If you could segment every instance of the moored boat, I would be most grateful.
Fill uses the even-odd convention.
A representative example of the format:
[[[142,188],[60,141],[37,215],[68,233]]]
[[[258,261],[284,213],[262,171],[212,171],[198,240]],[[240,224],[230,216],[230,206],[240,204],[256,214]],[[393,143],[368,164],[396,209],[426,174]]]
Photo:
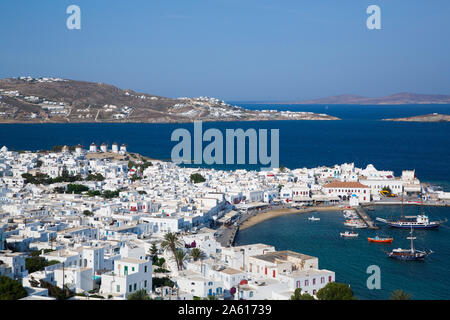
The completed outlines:
[[[308,220],[313,221],[320,221],[320,218],[319,218],[312,216],[313,217],[309,217]]]
[[[393,238],[384,238],[376,236],[372,238],[370,237],[368,237],[368,242],[379,243],[391,243],[393,242]]]
[[[417,237],[413,237],[413,228],[411,228],[411,233],[410,231],[411,236],[406,238],[411,240],[411,248],[409,249],[404,249],[400,248],[394,249],[390,252],[387,253],[388,257],[391,258],[399,260],[412,261],[417,261],[424,260],[425,257],[432,253],[432,251],[431,250],[428,254],[426,251],[416,250],[414,247],[414,241]]]
[[[403,191],[402,189],[401,212],[401,217],[398,219],[391,219],[389,220],[379,219],[376,220],[381,221],[387,224],[392,228],[409,229],[411,228],[416,229],[423,229],[427,230],[434,229],[438,229],[442,223],[446,222],[448,220],[440,221],[430,221],[429,217],[423,213],[423,205],[422,196],[420,196],[421,200],[421,214],[416,216],[404,216],[403,211]]]
[[[351,232],[346,231],[342,233],[341,231],[340,236],[343,237],[350,238],[354,238],[358,237],[359,234],[357,233],[353,233],[353,231]]]

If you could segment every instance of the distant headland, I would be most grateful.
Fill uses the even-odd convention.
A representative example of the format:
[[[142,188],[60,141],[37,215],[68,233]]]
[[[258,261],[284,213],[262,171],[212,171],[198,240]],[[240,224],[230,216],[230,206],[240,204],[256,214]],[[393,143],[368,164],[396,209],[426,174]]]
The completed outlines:
[[[409,117],[401,118],[382,119],[384,120],[382,121],[389,121],[410,122],[450,122],[450,115],[438,114],[439,113],[434,113],[432,114],[422,115]]]
[[[109,84],[79,81],[57,78],[42,78],[20,77],[16,78],[0,79],[0,123],[186,123],[196,121],[252,121],[275,120],[340,120],[339,118],[322,113],[294,111],[262,110],[250,110],[231,105],[219,99],[207,97],[189,98],[170,98],[136,92],[128,89],[123,90]]]
[[[398,93],[382,97],[365,97],[357,95],[339,95],[316,99],[299,101],[276,103],[279,104],[344,104],[367,105],[396,105],[419,104],[450,104],[450,95],[423,94],[411,93]]]

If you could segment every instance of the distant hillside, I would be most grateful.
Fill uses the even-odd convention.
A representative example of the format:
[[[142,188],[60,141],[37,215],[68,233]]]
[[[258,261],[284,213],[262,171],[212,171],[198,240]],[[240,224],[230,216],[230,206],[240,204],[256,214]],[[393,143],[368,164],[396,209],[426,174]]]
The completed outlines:
[[[81,122],[147,122],[158,123],[191,122],[195,120],[210,121],[291,120],[339,120],[338,118],[323,114],[318,114],[310,112],[296,112],[268,110],[264,111],[249,110],[230,105],[218,99],[206,97],[173,99],[150,94],[140,93],[128,89],[123,90],[108,84],[79,81],[55,78],[42,78],[20,77],[21,78],[0,79],[0,123],[34,123],[53,122],[58,123]]]
[[[410,117],[401,118],[397,118],[383,119],[385,121],[389,121],[410,122],[450,122],[450,115],[441,114],[435,113],[432,114],[422,115]]]
[[[374,105],[378,105],[389,104],[393,105],[408,104],[450,104],[450,95],[433,95],[409,93],[398,93],[383,97],[373,98],[356,95],[340,95],[323,98],[293,102],[289,102],[289,104],[351,104]]]

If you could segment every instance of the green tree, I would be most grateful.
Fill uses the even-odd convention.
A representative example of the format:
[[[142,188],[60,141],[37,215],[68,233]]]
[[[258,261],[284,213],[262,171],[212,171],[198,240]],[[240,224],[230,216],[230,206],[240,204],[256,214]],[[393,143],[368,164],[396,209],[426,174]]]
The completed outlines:
[[[79,184],[68,184],[67,189],[67,191],[68,193],[81,194],[82,192],[89,191],[89,189],[87,186]]]
[[[320,289],[317,293],[317,298],[320,300],[353,300],[357,299],[353,296],[353,292],[352,290],[348,284],[332,282],[329,282],[324,288]]]
[[[142,289],[130,294],[127,298],[127,300],[151,300],[150,296],[147,293],[144,289]]]
[[[88,210],[84,210],[82,214],[85,216],[94,216],[94,213]]]
[[[153,257],[157,255],[158,251],[158,249],[155,243],[152,243],[152,245],[149,251],[150,252],[150,256]]]
[[[175,259],[177,263],[178,269],[179,270],[183,270],[183,264],[187,257],[188,256],[186,252],[180,249],[177,249],[175,256]]]
[[[177,247],[181,246],[183,244],[182,243],[177,234],[168,232],[164,235],[164,239],[161,244],[161,247],[165,250],[170,250],[177,264],[178,267],[179,265],[177,258]]]
[[[85,179],[88,181],[104,181],[105,179],[105,178],[102,174],[98,173],[96,174],[88,174],[87,178]]]
[[[412,295],[402,290],[396,290],[391,293],[390,300],[410,300]]]
[[[311,295],[309,293],[305,293],[301,295],[299,300],[315,300],[315,298]]]
[[[194,183],[201,183],[206,181],[206,180],[202,175],[198,173],[195,173],[190,175],[190,181]]]
[[[73,294],[67,286],[64,287],[64,289],[58,287],[51,284],[51,283],[44,281],[41,278],[40,283],[42,288],[47,288],[48,290],[49,296],[56,298],[58,300],[63,300],[71,297]]]
[[[25,266],[29,273],[32,273],[38,271],[42,271],[47,266],[59,263],[59,261],[54,260],[48,261],[43,257],[35,256],[31,256],[33,257],[27,258],[25,260]]]
[[[167,277],[162,278],[158,277],[153,277],[152,280],[152,286],[153,290],[154,290],[159,287],[164,286],[170,287],[174,287],[175,283]]]
[[[17,300],[23,298],[27,296],[27,292],[19,281],[11,279],[8,277],[4,276],[0,276],[0,300]]]
[[[301,288],[296,288],[298,289],[295,289],[294,293],[295,294],[290,297],[290,300],[315,300],[314,297],[307,293],[302,294],[301,292]]]
[[[113,191],[107,190],[105,190],[102,195],[103,197],[107,199],[111,199],[114,198],[119,197],[120,191],[120,190]]]
[[[197,248],[193,248],[190,253],[190,254],[194,261],[198,261],[199,259],[201,260],[206,257],[205,253],[199,249]]]

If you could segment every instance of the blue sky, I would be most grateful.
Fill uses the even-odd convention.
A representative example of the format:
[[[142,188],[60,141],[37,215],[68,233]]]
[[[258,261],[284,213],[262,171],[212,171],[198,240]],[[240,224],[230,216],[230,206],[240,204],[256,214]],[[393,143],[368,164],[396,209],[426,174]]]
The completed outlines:
[[[450,1],[446,0],[328,0],[132,0],[128,1],[108,0],[1,0],[0,5],[0,78],[23,75],[40,76],[56,76],[73,79],[108,83],[124,88],[171,97],[208,95],[228,100],[292,100],[316,98],[339,94],[358,94],[368,96],[380,96],[400,92],[435,93],[450,94]],[[366,9],[371,3],[381,6],[382,30],[367,30],[366,25]],[[67,30],[66,25],[66,7],[74,3],[81,8],[81,30]]]

